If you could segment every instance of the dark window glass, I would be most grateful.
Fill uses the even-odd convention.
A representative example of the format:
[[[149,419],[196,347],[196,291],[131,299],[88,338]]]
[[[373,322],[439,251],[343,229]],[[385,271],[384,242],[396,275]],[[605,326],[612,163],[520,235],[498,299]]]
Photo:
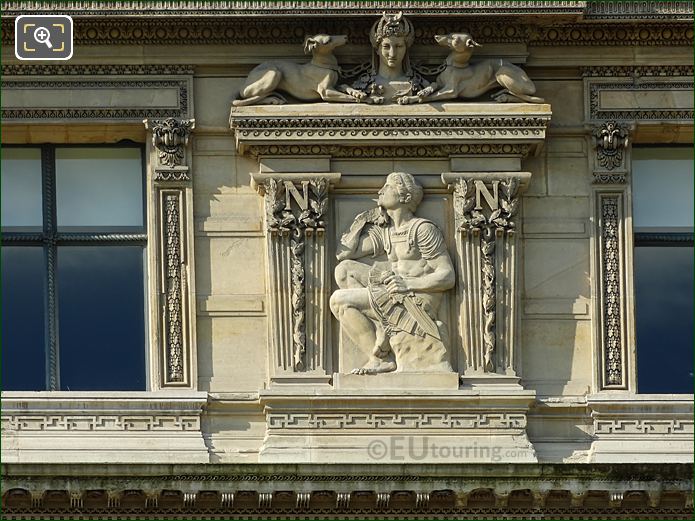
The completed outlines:
[[[44,325],[45,273],[44,250],[40,247],[9,247],[3,246],[1,251],[2,271],[2,389],[7,390],[41,390],[45,388],[45,346]]]
[[[637,388],[640,393],[693,393],[693,387],[693,169],[693,151],[691,147],[640,147],[632,150],[633,221],[635,235],[634,266],[637,378]]]
[[[105,246],[83,247],[67,246],[58,249],[58,280],[60,339],[60,364],[61,388],[65,390],[137,390],[145,388],[145,361],[143,342],[145,335],[143,274],[144,248],[140,246]]]
[[[2,389],[18,391],[50,390],[146,390],[145,309],[145,275],[144,250],[146,242],[143,190],[144,182],[143,147],[138,144],[113,146],[7,146],[2,151]]]
[[[636,320],[639,393],[693,393],[693,347],[695,339],[693,332],[693,269],[693,247],[636,247],[634,256],[635,272]]]

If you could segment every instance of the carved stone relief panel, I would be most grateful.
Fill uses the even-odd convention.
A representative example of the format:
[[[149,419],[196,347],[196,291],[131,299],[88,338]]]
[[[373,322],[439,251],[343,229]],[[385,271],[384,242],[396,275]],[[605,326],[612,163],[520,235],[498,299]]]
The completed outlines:
[[[462,335],[465,358],[461,371],[466,376],[472,377],[489,374],[503,375],[515,379],[517,375],[518,285],[518,234],[517,219],[519,211],[521,187],[527,185],[531,174],[526,172],[446,173],[442,178],[453,190],[454,215],[456,222],[456,239],[460,277],[457,294],[460,307],[460,330]]]
[[[151,341],[159,346],[158,355],[151,361],[152,387],[196,387],[195,350],[195,301],[193,267],[191,159],[189,146],[190,136],[195,124],[194,120],[166,119],[162,120],[148,119],[143,121],[150,134],[148,186],[155,215],[149,218],[150,236],[154,238],[148,250],[150,273],[157,275],[150,277],[151,294],[158,297],[152,301],[151,318]]]
[[[331,296],[331,309],[341,328],[351,342],[341,342],[340,349],[357,349],[368,361],[361,367],[341,367],[341,372],[362,375],[395,372],[412,372],[451,373],[449,328],[439,311],[447,292],[455,285],[455,273],[442,231],[435,223],[416,214],[424,195],[423,188],[409,172],[395,172],[388,175],[378,194],[377,206],[357,215],[347,231],[343,234],[338,248],[335,275],[338,288]]]
[[[232,102],[236,106],[272,104],[284,104],[293,99],[303,102],[317,101],[346,103],[387,104],[397,103],[402,105],[477,98],[495,88],[501,88],[490,97],[496,102],[513,102],[544,103],[543,99],[535,96],[536,86],[522,69],[506,60],[490,59],[470,64],[474,49],[482,46],[468,32],[456,32],[434,35],[436,43],[448,49],[450,53],[445,62],[438,67],[430,68],[411,64],[409,50],[415,40],[415,29],[411,21],[400,12],[393,14],[384,13],[381,18],[374,22],[368,34],[372,49],[370,62],[347,69],[341,67],[332,51],[348,42],[348,35],[313,34],[304,39],[304,53],[313,55],[310,63],[300,64],[287,60],[276,60],[262,63],[253,69],[240,89],[239,98]]]
[[[267,265],[270,303],[270,358],[272,362],[271,381],[275,383],[293,383],[298,382],[328,383],[332,364],[329,342],[328,304],[327,245],[326,229],[329,211],[329,191],[331,183],[339,182],[340,174],[290,174],[274,173],[254,175],[254,182],[259,192],[264,198],[268,261]]]

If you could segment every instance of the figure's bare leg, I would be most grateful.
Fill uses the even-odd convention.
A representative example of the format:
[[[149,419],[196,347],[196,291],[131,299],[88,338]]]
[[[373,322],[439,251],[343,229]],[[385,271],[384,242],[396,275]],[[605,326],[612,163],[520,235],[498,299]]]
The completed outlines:
[[[370,310],[369,296],[367,288],[360,288],[358,289],[342,289],[338,290],[331,296],[330,303],[331,309],[334,314],[349,337],[365,352],[371,352],[376,341],[376,328],[373,320],[366,315]]]
[[[365,287],[357,289],[339,289],[331,296],[330,303],[331,310],[339,321],[346,334],[360,347],[362,351],[371,353],[368,363],[364,367],[352,370],[356,374],[373,374],[394,371],[396,366],[383,329],[378,325],[372,314],[368,291]]]

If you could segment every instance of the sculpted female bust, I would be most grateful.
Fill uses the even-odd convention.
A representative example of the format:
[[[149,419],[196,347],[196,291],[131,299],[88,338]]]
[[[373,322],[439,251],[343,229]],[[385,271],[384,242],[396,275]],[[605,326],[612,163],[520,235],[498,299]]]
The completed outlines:
[[[385,13],[372,27],[370,31],[370,41],[373,49],[372,54],[370,71],[362,76],[351,86],[355,89],[363,92],[367,95],[366,102],[375,104],[402,103],[410,96],[415,95],[430,83],[414,71],[410,63],[408,52],[414,41],[414,30],[411,22],[402,16],[402,12],[391,16]]]

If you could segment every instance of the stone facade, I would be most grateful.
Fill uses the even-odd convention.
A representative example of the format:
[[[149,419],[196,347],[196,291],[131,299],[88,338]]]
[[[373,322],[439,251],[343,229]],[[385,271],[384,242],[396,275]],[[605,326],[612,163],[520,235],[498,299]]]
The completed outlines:
[[[3,14],[2,144],[141,142],[147,145],[148,390],[133,392],[4,391],[2,398],[3,505],[8,519],[60,516],[171,518],[421,515],[431,518],[544,515],[569,518],[690,518],[692,514],[693,396],[637,393],[631,209],[631,152],[633,144],[693,143],[692,2],[401,2],[403,16],[376,26],[384,10],[395,15],[393,2],[277,2],[76,2],[51,3],[7,2]],[[430,229],[451,261],[451,280],[439,285],[384,289],[409,278],[396,269],[376,283],[377,250],[365,237],[379,227],[376,199],[393,171],[412,174],[423,195],[410,216]],[[72,60],[59,65],[21,63],[12,56],[14,15],[63,12],[74,16],[76,49]],[[367,278],[357,286],[354,263],[341,271],[340,248],[359,242],[373,248],[361,258]],[[420,261],[413,281],[437,272],[425,246],[417,254],[392,251],[391,266]],[[408,44],[397,74],[390,78],[380,41],[395,35]],[[485,88],[474,96],[454,87],[470,61]],[[257,104],[276,92],[266,84],[268,70],[284,75],[283,104]],[[348,320],[361,320],[383,350],[364,348]],[[400,206],[394,203],[379,234],[397,241]],[[318,35],[348,35],[327,57],[317,57]],[[455,35],[476,54],[456,57]],[[389,307],[372,303],[384,295],[401,294]],[[436,350],[446,363],[435,371],[429,361]],[[340,289],[358,296],[335,305]],[[371,315],[387,308],[402,318]]]

